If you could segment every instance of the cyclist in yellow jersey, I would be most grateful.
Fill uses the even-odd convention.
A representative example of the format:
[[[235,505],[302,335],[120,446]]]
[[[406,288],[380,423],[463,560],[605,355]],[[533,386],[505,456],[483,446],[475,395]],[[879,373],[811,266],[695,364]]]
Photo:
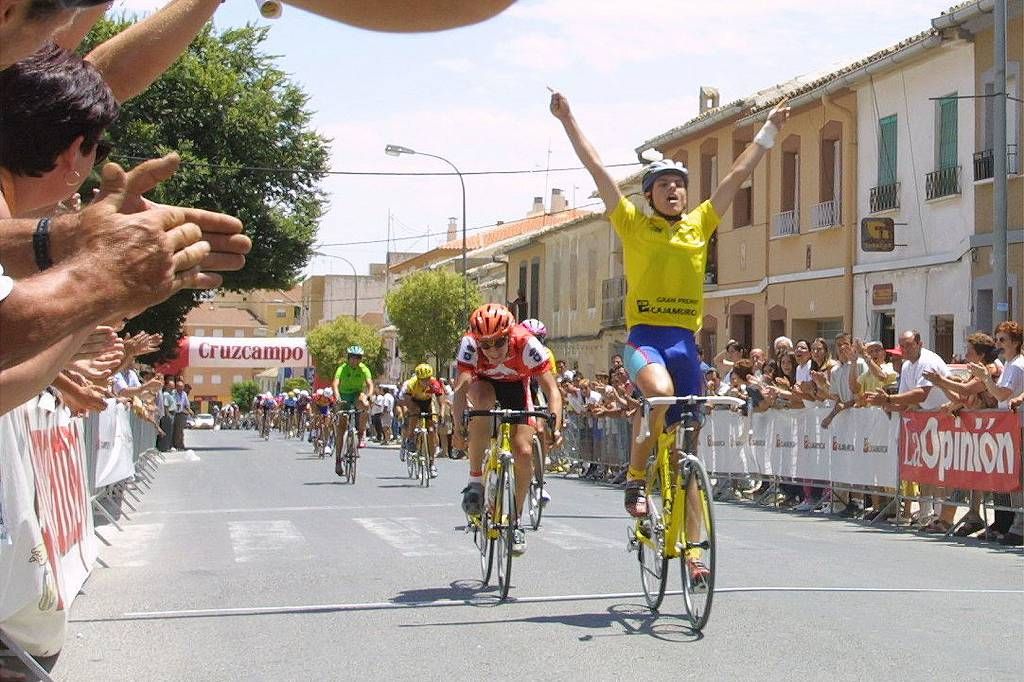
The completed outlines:
[[[437,477],[437,469],[433,461],[440,452],[439,438],[432,415],[438,414],[434,407],[434,398],[443,396],[445,392],[443,387],[437,379],[433,377],[433,368],[425,362],[416,366],[413,377],[404,382],[399,393],[399,400],[406,409],[406,417],[403,429],[403,452],[407,449],[405,444],[411,440],[413,430],[421,414],[428,417],[429,443],[432,451],[431,476]]]
[[[624,267],[628,290],[625,308],[629,336],[624,354],[625,365],[633,381],[647,397],[703,394],[703,385],[694,335],[699,330],[703,314],[703,285],[708,243],[738,190],[774,142],[775,136],[790,114],[785,98],[770,111],[767,122],[737,159],[708,199],[687,214],[688,170],[680,163],[667,159],[649,164],[642,177],[642,191],[654,215],[647,216],[626,199],[581,131],[564,96],[556,92],[551,95],[550,111],[562,124],[577,155],[594,180],[610,220],[622,242]],[[644,471],[648,456],[666,422],[675,424],[682,416],[678,406],[667,413],[665,407],[653,409],[650,424],[651,437],[632,445],[624,506],[632,516],[645,516],[647,511]],[[709,570],[697,561],[688,561],[690,573],[696,580],[706,577]],[[698,514],[687,518],[689,536],[698,537],[702,520]],[[638,417],[634,419],[634,432],[638,430]]]

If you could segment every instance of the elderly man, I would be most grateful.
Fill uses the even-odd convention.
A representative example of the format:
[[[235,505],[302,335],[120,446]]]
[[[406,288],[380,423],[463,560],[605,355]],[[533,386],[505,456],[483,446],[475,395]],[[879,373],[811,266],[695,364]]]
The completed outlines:
[[[777,360],[784,354],[794,350],[794,345],[792,340],[786,336],[780,336],[775,339],[773,343],[774,356]]]

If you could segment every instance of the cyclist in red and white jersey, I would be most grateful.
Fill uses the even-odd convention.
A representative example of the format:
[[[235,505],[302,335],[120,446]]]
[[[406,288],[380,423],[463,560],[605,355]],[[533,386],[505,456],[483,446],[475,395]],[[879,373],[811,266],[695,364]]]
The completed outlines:
[[[461,426],[468,399],[476,409],[489,409],[497,402],[503,409],[522,410],[534,409],[528,388],[531,377],[536,377],[548,403],[551,413],[557,417],[561,412],[561,398],[554,376],[549,370],[550,359],[546,349],[528,330],[517,325],[511,312],[502,305],[491,303],[479,307],[470,316],[468,334],[463,337],[457,355],[459,374],[454,387],[453,416],[457,427],[453,445],[457,448],[465,448],[465,435]],[[480,514],[483,498],[482,473],[483,459],[492,432],[492,422],[486,419],[472,419],[469,425],[469,483],[463,491],[462,508],[468,514]],[[532,444],[535,428],[525,419],[517,421],[512,433],[517,507],[522,512],[532,476]],[[525,550],[525,532],[516,521],[513,544],[513,554],[522,554]],[[548,434],[549,444],[561,443],[560,424],[552,420]]]

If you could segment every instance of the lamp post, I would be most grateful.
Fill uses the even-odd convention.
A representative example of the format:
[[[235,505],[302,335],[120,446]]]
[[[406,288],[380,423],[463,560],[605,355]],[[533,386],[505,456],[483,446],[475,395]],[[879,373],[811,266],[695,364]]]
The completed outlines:
[[[356,269],[352,262],[343,257],[316,251],[312,251],[313,255],[342,260],[352,268],[353,276],[354,293],[353,304],[353,319],[358,320],[358,277]]]
[[[463,303],[463,319],[468,320],[469,313],[468,308],[468,285],[467,262],[466,211],[466,195],[463,175],[451,161],[441,156],[417,151],[398,145],[389,144],[385,148],[385,153],[392,156],[398,156],[405,154],[426,156],[440,160],[448,164],[459,178],[461,190],[462,208],[462,266],[464,298]]]

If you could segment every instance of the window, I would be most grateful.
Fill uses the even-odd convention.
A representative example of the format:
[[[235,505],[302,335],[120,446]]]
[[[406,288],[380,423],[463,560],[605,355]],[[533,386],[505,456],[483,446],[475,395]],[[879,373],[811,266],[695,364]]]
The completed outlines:
[[[194,329],[193,334],[195,336],[204,336],[205,334],[205,329],[203,328],[198,328],[198,327]]]
[[[540,277],[540,270],[541,266],[539,257],[534,257],[531,261],[530,268],[529,317],[537,318],[540,314],[539,309]]]
[[[215,337],[223,337],[223,330],[218,328],[212,330],[212,336]]]
[[[830,318],[816,321],[816,326],[815,337],[821,337],[825,339],[831,347],[836,336],[844,331],[842,318]]]
[[[895,322],[894,316],[892,312],[878,312],[876,320],[876,340],[880,340],[885,348],[892,348],[896,345]]]
[[[936,158],[936,169],[942,169],[955,168],[958,164],[957,146],[958,126],[957,116],[958,112],[956,92],[949,96],[936,101],[937,115]]]
[[[793,211],[797,210],[799,202],[799,153],[795,151],[784,151],[782,158],[782,188],[781,207],[782,211]]]
[[[217,385],[221,384],[222,379],[220,374],[214,374],[212,375],[211,376],[211,384]]]
[[[732,207],[733,215],[733,225],[734,229],[739,227],[750,226],[752,223],[752,175],[746,179],[737,192],[734,198]],[[736,140],[733,144],[734,148],[733,160],[737,159],[747,146],[748,142]]]
[[[897,115],[890,115],[879,120],[879,149],[878,186],[893,185],[897,180]]]
[[[597,255],[596,248],[590,247],[587,253],[587,306],[590,310],[596,308],[597,268]]]
[[[717,183],[717,158],[717,154],[702,154],[701,161],[701,181],[700,192],[701,202],[710,199],[713,190]]]
[[[562,261],[559,256],[551,260],[550,265],[551,266],[550,275],[552,286],[552,307],[554,312],[559,312],[561,307],[561,270],[554,263]],[[555,251],[560,257],[561,247],[556,247]]]
[[[244,382],[244,377],[241,375],[233,375],[232,382],[234,384],[238,384]]]
[[[244,330],[240,329],[236,329],[234,332],[234,337],[243,337],[244,335]]]
[[[199,385],[203,384],[205,379],[203,374],[194,374],[192,380],[192,385]]]
[[[277,308],[275,312],[275,316],[278,318],[282,318],[286,317],[287,313],[286,309],[284,308]]]
[[[518,287],[517,291],[525,297],[527,290],[527,278],[528,266],[525,261],[519,264],[518,283]]]
[[[578,243],[574,240],[571,246],[571,250],[569,262],[569,308],[574,311],[578,309]]]
[[[954,320],[953,315],[937,315],[932,317],[932,336],[930,348],[944,360],[948,362],[952,360],[953,354],[953,342]]]

